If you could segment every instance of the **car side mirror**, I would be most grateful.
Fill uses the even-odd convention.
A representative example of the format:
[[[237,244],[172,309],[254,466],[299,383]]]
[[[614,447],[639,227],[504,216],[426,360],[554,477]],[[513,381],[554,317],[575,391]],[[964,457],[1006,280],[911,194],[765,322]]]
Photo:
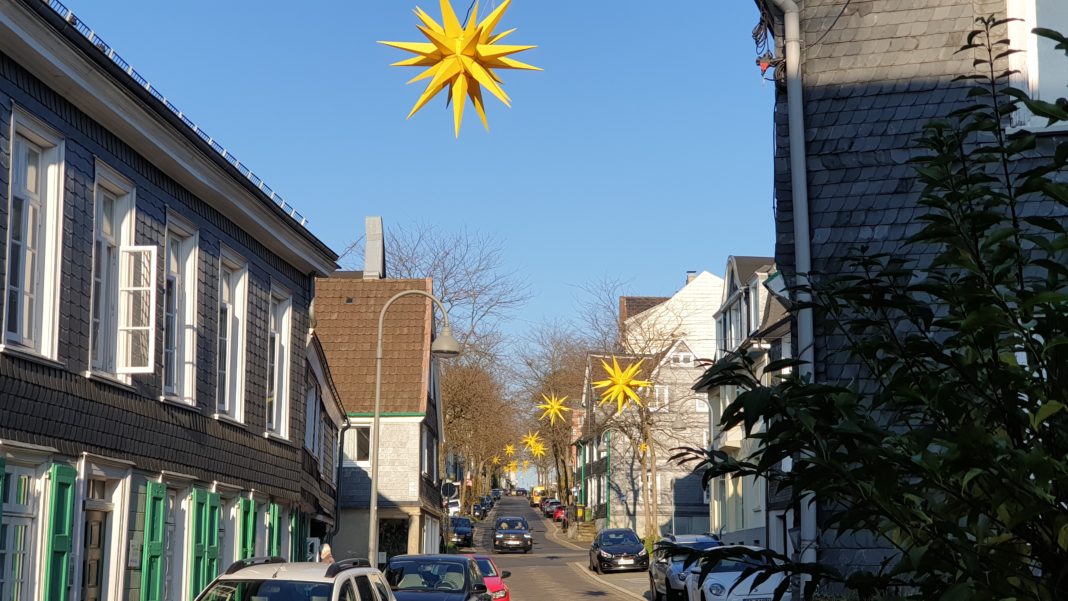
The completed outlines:
[[[510,577],[511,576],[511,572],[506,570],[507,571],[502,571],[501,576],[502,579],[506,579]]]
[[[473,584],[471,589],[473,593],[478,594],[487,593],[488,589],[487,585],[483,582],[479,582]]]

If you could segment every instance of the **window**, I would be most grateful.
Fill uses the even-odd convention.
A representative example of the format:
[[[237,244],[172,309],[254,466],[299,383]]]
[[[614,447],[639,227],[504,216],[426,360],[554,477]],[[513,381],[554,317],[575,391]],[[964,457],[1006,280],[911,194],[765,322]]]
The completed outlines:
[[[191,404],[195,404],[195,397],[196,295],[196,267],[198,238],[195,230],[181,219],[169,213],[165,255],[163,374],[163,397]]]
[[[34,598],[34,578],[37,500],[37,478],[33,470],[9,465],[3,475],[0,503],[2,514],[0,521],[0,598],[13,601],[27,601]]]
[[[311,455],[321,461],[322,435],[323,422],[322,417],[321,388],[314,375],[309,375],[307,382],[308,393],[307,394],[304,445]]]
[[[652,399],[650,403],[650,409],[667,409],[670,401],[670,388],[666,385],[654,385]]]
[[[5,342],[51,358],[56,356],[58,324],[58,284],[61,246],[63,143],[60,137],[17,110],[13,117],[13,134],[11,138],[11,162],[5,306]]]
[[[367,425],[353,426],[346,434],[344,449],[344,460],[347,465],[359,465],[364,466],[369,465],[370,459],[371,431],[371,426]]]
[[[749,322],[749,334],[753,333],[760,327],[762,318],[761,311],[761,304],[760,285],[758,281],[751,284],[749,288],[748,301],[749,314],[748,318]]]
[[[371,583],[366,575],[359,575],[355,577],[356,587],[361,601],[374,601],[375,598]]]
[[[1010,66],[1021,73],[1014,77],[1013,85],[1026,90],[1036,99],[1051,102],[1068,94],[1068,63],[1063,51],[1055,49],[1055,42],[1030,33],[1033,28],[1041,27],[1062,32],[1068,31],[1068,5],[1062,0],[1009,0],[1009,16],[1022,20],[1009,24],[1009,35],[1013,48],[1024,52],[1013,55],[1010,59]],[[1018,114],[1013,125],[1021,126],[1042,127],[1047,121],[1043,118],[1031,119],[1030,115]]]
[[[93,372],[108,374],[150,373],[154,368],[154,348],[156,273],[156,246],[133,246],[135,195],[133,185],[103,164],[97,163],[94,200],[94,230],[90,344],[90,367]]]
[[[427,426],[423,425],[421,437],[421,473],[435,482],[437,478],[437,441],[435,435],[431,432]]]
[[[291,301],[288,297],[273,291],[270,300],[268,335],[268,377],[266,399],[267,432],[283,437],[287,436],[288,403],[290,324],[290,311]]]
[[[680,352],[672,355],[671,360],[672,365],[691,366],[693,363],[693,354],[686,352]]]
[[[238,257],[224,248],[221,257],[219,274],[216,373],[216,414],[239,420],[243,419],[244,379],[247,292],[247,265]]]

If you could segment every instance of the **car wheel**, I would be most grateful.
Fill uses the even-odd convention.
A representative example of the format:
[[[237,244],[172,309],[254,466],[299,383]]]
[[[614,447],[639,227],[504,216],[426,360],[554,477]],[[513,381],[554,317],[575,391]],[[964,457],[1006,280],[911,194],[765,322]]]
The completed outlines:
[[[682,593],[674,590],[671,586],[669,581],[667,579],[664,584],[666,593],[664,597],[665,597],[666,601],[682,601]]]
[[[654,579],[650,575],[649,582],[650,598],[654,601],[663,601],[663,597],[656,588]]]

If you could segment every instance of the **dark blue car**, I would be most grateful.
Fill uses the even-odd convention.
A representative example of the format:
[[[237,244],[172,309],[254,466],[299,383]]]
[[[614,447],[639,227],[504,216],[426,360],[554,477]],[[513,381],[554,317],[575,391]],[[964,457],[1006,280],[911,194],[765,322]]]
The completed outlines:
[[[470,519],[463,517],[453,517],[451,520],[451,542],[457,545],[457,547],[473,547],[473,534],[474,526]]]

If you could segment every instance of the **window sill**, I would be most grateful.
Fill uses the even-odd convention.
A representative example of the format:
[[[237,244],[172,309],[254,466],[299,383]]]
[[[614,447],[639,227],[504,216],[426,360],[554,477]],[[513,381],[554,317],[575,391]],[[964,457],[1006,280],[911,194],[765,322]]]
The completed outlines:
[[[1047,126],[1045,124],[1048,120],[1044,118],[1037,117],[1033,117],[1029,122],[1021,125],[1014,125],[1006,128],[1006,132],[1010,135],[1017,134],[1024,131],[1029,132],[1037,137],[1058,136],[1062,136],[1068,133],[1068,122],[1062,122]]]
[[[43,355],[27,348],[13,345],[4,344],[0,344],[0,354],[5,354],[17,357],[43,365],[55,368],[64,369],[68,368],[66,364]]]
[[[272,440],[288,446],[295,447],[296,445],[289,439],[285,437],[272,432],[264,432],[264,437],[270,440]]]
[[[190,403],[180,399],[181,398],[170,396],[162,395],[158,398],[163,403],[181,408],[198,413],[200,412],[195,403]]]
[[[82,373],[85,378],[113,386],[129,392],[136,392],[130,382],[124,380],[119,376],[104,372],[90,371],[86,371]]]
[[[240,420],[228,414],[214,413],[211,417],[217,421],[229,423],[234,425],[244,427],[245,424]]]

